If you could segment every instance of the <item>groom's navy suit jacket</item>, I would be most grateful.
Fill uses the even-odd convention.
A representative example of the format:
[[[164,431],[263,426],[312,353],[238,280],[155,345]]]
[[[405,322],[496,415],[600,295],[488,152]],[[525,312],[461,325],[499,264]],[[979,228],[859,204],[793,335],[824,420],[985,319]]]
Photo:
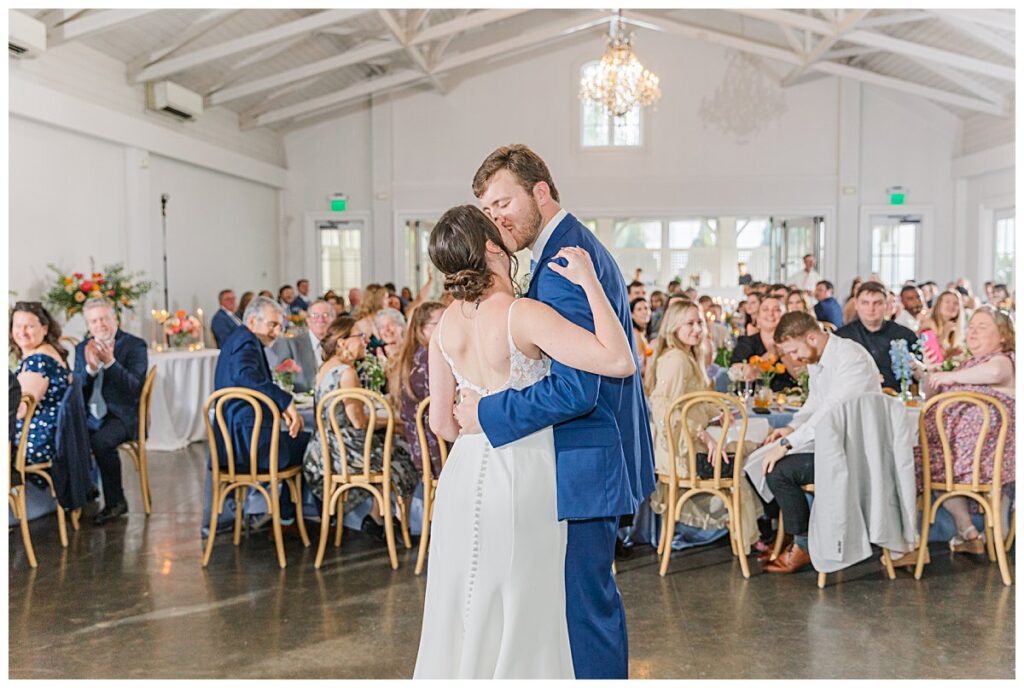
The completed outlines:
[[[624,379],[605,377],[576,370],[553,360],[550,375],[526,389],[506,391],[482,398],[479,405],[479,422],[492,446],[499,447],[553,425],[556,455],[558,519],[588,519],[636,513],[639,503],[655,489],[654,464],[648,409],[643,392],[639,361],[633,376]],[[548,268],[549,261],[565,246],[579,246],[589,252],[602,285],[627,335],[635,360],[636,355],[626,285],[615,260],[594,235],[571,214],[567,214],[551,234],[532,277],[528,296],[550,306],[572,322],[594,333],[593,315],[583,289]]]

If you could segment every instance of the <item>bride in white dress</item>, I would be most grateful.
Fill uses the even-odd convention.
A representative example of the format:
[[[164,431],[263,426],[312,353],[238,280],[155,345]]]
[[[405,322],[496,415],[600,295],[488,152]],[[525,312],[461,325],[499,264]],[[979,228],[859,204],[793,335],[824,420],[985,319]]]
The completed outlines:
[[[554,438],[550,427],[499,448],[491,447],[484,434],[461,435],[452,413],[458,391],[471,390],[483,396],[508,388],[525,389],[548,374],[551,357],[567,365],[596,374],[617,377],[633,375],[635,362],[623,329],[596,276],[588,253],[580,248],[566,248],[557,255],[566,265],[551,263],[550,268],[584,290],[593,312],[594,334],[565,319],[549,306],[534,300],[514,298],[512,258],[493,222],[475,206],[460,206],[449,210],[432,231],[429,250],[432,262],[446,277],[446,288],[456,299],[445,311],[429,345],[430,425],[435,434],[454,444],[438,483],[431,531],[425,609],[414,678],[574,678],[565,611],[564,571],[567,525],[557,519]]]

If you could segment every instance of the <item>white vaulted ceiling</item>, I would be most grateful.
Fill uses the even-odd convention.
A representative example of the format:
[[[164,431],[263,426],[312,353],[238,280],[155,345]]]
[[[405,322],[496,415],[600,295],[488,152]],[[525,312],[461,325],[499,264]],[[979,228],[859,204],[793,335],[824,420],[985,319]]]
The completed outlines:
[[[170,79],[204,95],[207,107],[226,107],[238,114],[241,128],[266,127],[279,131],[298,127],[378,93],[411,87],[427,87],[444,94],[463,73],[491,61],[573,37],[605,34],[613,12],[600,10],[444,9],[386,10],[327,9],[323,10],[280,9],[23,10],[49,25],[49,50],[59,50],[64,43],[78,41],[125,63],[130,84]],[[979,113],[1009,118],[1014,105],[1015,16],[1011,10],[624,10],[623,18],[639,30],[664,31],[681,39],[711,42],[769,59],[784,86],[791,87],[818,77],[841,76],[927,98],[963,116]]]

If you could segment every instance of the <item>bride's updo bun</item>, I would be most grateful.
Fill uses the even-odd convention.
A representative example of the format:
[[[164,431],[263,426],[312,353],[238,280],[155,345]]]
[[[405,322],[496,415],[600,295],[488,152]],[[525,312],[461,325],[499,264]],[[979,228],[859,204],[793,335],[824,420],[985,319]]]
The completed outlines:
[[[428,250],[431,261],[438,270],[445,275],[444,288],[457,300],[473,302],[481,297],[493,284],[494,276],[487,263],[487,242],[490,241],[503,249],[510,259],[510,280],[518,265],[515,256],[508,251],[495,224],[477,206],[463,205],[451,208],[442,216],[431,231]]]

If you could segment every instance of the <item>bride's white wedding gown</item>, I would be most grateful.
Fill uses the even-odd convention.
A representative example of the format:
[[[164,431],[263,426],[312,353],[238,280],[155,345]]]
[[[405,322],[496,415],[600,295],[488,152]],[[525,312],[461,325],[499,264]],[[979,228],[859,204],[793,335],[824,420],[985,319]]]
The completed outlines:
[[[565,612],[564,569],[567,528],[557,517],[554,435],[550,427],[500,448],[491,447],[484,434],[463,435],[454,443],[438,483],[431,530],[425,606],[414,678],[574,678]],[[500,389],[488,392],[462,377],[443,348],[441,332],[444,317],[438,326],[438,344],[461,390],[471,389],[482,396],[509,388],[522,389],[547,376],[551,361],[530,359],[517,349],[509,333],[510,376]]]

